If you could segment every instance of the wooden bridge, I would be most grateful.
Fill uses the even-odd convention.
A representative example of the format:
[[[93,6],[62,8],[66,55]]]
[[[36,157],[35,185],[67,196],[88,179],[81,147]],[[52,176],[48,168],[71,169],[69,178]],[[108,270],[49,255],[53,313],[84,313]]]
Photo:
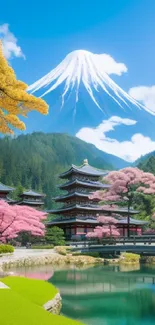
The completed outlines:
[[[99,252],[107,254],[119,254],[122,252],[130,252],[137,253],[143,255],[149,255],[154,256],[155,254],[155,236],[145,236],[137,237],[139,236],[133,237],[133,236],[129,238],[125,237],[121,237],[116,239],[113,238],[109,239],[96,240],[92,240],[75,241],[70,242],[69,245],[73,246],[74,251],[78,251],[79,250],[84,253],[89,252]]]

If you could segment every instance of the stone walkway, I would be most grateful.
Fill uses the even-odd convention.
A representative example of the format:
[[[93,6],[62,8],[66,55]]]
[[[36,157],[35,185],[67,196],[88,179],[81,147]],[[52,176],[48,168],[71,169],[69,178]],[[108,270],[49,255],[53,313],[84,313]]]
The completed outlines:
[[[48,254],[57,255],[57,253],[53,250],[55,249],[30,249],[20,248],[15,250],[13,254],[4,255],[0,257],[0,265],[2,261],[3,262],[11,260],[16,260],[21,258],[32,257],[39,257],[44,256]]]

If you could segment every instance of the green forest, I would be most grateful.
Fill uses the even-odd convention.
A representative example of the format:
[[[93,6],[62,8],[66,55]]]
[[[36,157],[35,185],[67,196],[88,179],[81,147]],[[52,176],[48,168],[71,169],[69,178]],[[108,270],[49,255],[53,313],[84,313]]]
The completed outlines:
[[[59,180],[58,174],[69,168],[73,162],[73,164],[81,165],[84,159],[87,158],[90,164],[96,167],[111,170],[113,167],[110,161],[113,157],[112,155],[105,154],[106,159],[103,158],[104,153],[103,153],[90,144],[85,143],[77,138],[64,134],[55,134],[33,133],[34,134],[22,135],[15,138],[5,137],[0,139],[0,181],[7,185],[16,187],[19,194],[23,186],[24,189],[32,189],[46,194],[45,205],[47,208],[51,208],[54,204],[52,198],[59,193],[59,189],[57,187]],[[120,158],[121,163],[123,162]]]

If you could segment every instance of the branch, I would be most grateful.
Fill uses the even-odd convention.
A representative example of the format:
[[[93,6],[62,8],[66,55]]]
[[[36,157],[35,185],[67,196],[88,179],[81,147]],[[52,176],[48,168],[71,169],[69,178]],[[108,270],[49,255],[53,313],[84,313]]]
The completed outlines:
[[[16,217],[14,217],[10,224],[1,232],[1,235],[12,225],[15,220],[16,220],[17,214]]]
[[[5,90],[1,88],[0,91],[2,92],[11,99],[15,101],[24,102],[24,103],[27,102],[31,102],[28,100],[23,100],[25,99],[19,100],[19,99],[14,97],[14,98],[11,96],[6,92],[5,91]]]

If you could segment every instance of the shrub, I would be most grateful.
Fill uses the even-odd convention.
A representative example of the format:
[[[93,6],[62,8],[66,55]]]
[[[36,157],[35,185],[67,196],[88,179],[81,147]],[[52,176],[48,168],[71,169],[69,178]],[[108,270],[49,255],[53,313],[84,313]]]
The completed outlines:
[[[55,226],[51,228],[47,228],[45,236],[45,241],[49,243],[49,244],[53,244],[55,246],[64,246],[65,244],[64,231],[60,228],[56,226]]]
[[[14,251],[14,247],[10,245],[1,244],[0,247],[0,254],[11,253],[15,252]]]
[[[56,252],[61,255],[68,255],[66,254],[71,253],[71,247],[67,246],[56,246],[55,249]]]
[[[132,253],[123,253],[121,256],[121,260],[122,262],[131,263],[137,263],[135,262],[139,263],[140,257],[140,255]]]
[[[52,249],[55,247],[52,245],[32,245],[31,248],[34,249]]]

